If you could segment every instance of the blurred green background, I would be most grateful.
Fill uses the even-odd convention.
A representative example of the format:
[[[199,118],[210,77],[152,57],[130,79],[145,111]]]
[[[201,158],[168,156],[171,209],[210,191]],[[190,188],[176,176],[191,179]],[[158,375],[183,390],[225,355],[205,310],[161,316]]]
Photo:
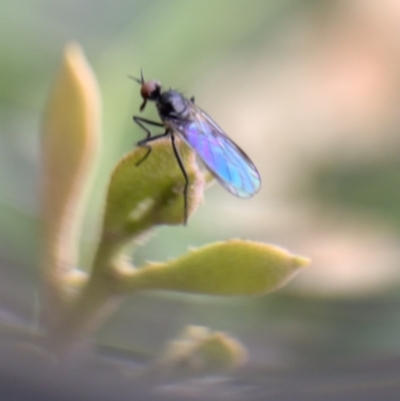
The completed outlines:
[[[103,0],[27,0],[2,3],[0,17],[0,275],[0,317],[6,322],[35,323],[40,301],[40,282],[38,260],[38,222],[41,118],[65,45],[72,40],[80,42],[97,76],[103,99],[102,152],[90,198],[82,241],[82,268],[88,268],[95,247],[105,190],[113,166],[144,134],[132,121],[141,103],[138,85],[126,77],[143,71],[146,79],[158,79],[168,88],[178,89],[206,110],[256,163],[263,179],[262,191],[249,201],[232,197],[217,184],[207,190],[205,202],[186,227],[161,227],[146,245],[136,252],[133,259],[138,266],[146,260],[163,260],[183,254],[189,248],[213,241],[237,237],[273,243],[312,258],[313,264],[281,292],[265,297],[238,299],[149,294],[131,297],[98,333],[99,343],[154,353],[186,324],[202,324],[230,332],[250,348],[250,365],[278,369],[345,364],[349,361],[397,359],[400,352],[400,273],[400,112],[400,4],[394,0],[373,1],[259,0],[178,0],[116,1]],[[157,119],[154,107],[148,107],[144,116]]]

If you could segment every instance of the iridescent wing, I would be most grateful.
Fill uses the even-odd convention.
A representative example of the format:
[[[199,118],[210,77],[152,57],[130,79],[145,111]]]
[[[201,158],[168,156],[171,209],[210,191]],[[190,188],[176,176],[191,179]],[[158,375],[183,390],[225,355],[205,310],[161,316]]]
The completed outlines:
[[[226,135],[222,129],[203,111],[190,101],[191,113],[191,118],[184,121],[170,123],[174,129],[190,147],[194,149],[207,167],[223,187],[233,194],[239,197],[245,198],[253,196],[260,189],[261,183],[260,176],[255,166],[246,154],[230,139]]]

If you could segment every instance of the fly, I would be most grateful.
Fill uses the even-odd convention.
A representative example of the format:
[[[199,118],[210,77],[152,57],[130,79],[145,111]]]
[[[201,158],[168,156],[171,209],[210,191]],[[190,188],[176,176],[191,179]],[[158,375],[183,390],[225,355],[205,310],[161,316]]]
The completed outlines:
[[[180,93],[174,90],[162,91],[160,82],[154,80],[145,81],[141,72],[141,79],[131,77],[141,85],[141,94],[143,101],[140,107],[140,111],[144,110],[148,101],[155,102],[161,122],[152,121],[138,116],[133,117],[134,121],[146,132],[146,137],[138,142],[138,146],[146,148],[147,152],[137,165],[142,163],[151,153],[150,142],[169,136],[171,140],[172,148],[180,169],[185,179],[185,184],[183,192],[184,202],[184,222],[186,226],[188,215],[188,204],[187,200],[189,181],[187,172],[177,149],[175,141],[176,134],[193,149],[221,185],[233,195],[243,198],[249,198],[259,191],[261,184],[261,178],[255,166],[248,156],[233,142],[208,114],[195,105],[194,98],[187,99]],[[150,130],[146,125],[161,127],[165,129],[163,134],[152,136]]]

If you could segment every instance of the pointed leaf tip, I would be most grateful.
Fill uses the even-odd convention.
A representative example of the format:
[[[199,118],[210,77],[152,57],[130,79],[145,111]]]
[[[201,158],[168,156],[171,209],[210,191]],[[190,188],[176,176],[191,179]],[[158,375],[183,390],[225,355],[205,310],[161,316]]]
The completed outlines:
[[[306,266],[310,261],[306,258],[295,256],[284,250],[275,246],[255,242],[238,240],[216,243],[194,250],[182,257],[164,264],[151,264],[132,273],[128,276],[122,278],[121,284],[127,291],[133,289],[156,289],[195,293],[232,296],[262,294],[278,289],[287,283],[301,268]]]
[[[59,71],[53,84],[45,112],[43,124],[41,185],[41,202],[44,279],[47,282],[53,310],[56,298],[62,303],[63,284],[62,279],[63,274],[76,267],[78,248],[78,239],[85,197],[87,193],[89,176],[92,172],[97,153],[100,135],[100,97],[95,77],[79,45],[73,43],[66,46]]]

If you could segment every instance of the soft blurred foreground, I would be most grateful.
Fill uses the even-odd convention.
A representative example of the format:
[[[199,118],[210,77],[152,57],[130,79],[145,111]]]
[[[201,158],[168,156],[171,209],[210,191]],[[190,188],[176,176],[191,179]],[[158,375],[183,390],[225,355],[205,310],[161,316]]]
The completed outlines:
[[[329,2],[305,1],[161,1],[44,1],[4,3],[0,17],[0,86],[0,223],[0,392],[2,400],[137,399],[175,399],[366,400],[397,399],[400,388],[400,252],[398,247],[400,235],[400,113],[400,4],[394,0],[358,0]],[[144,293],[130,297],[104,324],[90,344],[85,344],[60,367],[53,368],[48,355],[41,353],[31,334],[41,324],[42,284],[40,279],[38,213],[41,130],[42,113],[66,42],[79,40],[98,78],[103,100],[103,126],[102,151],[83,224],[80,264],[82,268],[90,266],[97,239],[106,186],[113,166],[144,134],[131,122],[141,103],[138,86],[126,77],[140,72],[190,96],[217,121],[259,167],[263,182],[262,191],[249,201],[235,198],[215,184],[207,191],[205,201],[186,227],[161,227],[133,257],[139,267],[145,260],[162,261],[184,254],[188,248],[227,238],[244,238],[276,244],[312,259],[313,263],[288,286],[271,296],[231,298]],[[247,348],[248,363],[232,374],[167,381],[138,377],[136,372],[152,360],[190,323],[229,333]],[[144,116],[157,120],[154,107],[148,107]]]

